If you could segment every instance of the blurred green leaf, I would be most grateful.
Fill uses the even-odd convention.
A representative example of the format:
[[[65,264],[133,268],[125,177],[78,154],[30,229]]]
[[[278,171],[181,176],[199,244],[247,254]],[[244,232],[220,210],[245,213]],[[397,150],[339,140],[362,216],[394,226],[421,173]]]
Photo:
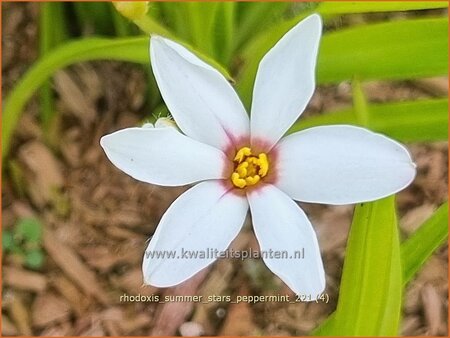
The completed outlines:
[[[214,32],[213,37],[214,47],[216,58],[221,64],[228,65],[230,61],[232,52],[233,42],[235,34],[235,20],[236,2],[220,2],[216,11],[216,14],[213,26],[213,30]]]
[[[376,12],[401,11],[418,10],[427,9],[444,8],[448,7],[448,2],[440,1],[363,1],[326,2],[321,2],[317,8],[316,11],[324,15],[331,14],[335,15],[340,14],[350,14],[357,13]]]
[[[2,251],[11,251],[14,246],[14,240],[12,232],[8,230],[4,230],[2,233]]]
[[[415,232],[405,241],[401,244],[401,252],[403,264],[404,278],[407,281],[411,280],[413,276],[417,273],[434,251],[444,243],[448,237],[448,201],[438,208],[436,212]]]
[[[131,23],[120,14],[117,11],[111,3],[110,7],[110,11],[111,13],[114,26],[115,32],[118,37],[123,37],[133,35],[135,34],[132,34]]]
[[[39,18],[40,32],[39,36],[40,40],[39,48],[42,53],[48,52],[52,48],[68,38],[68,34],[66,24],[66,19],[64,9],[64,3],[52,2],[42,2],[40,5],[40,13]]]
[[[44,255],[42,250],[40,249],[36,249],[30,251],[26,253],[25,258],[25,265],[30,268],[34,269],[38,269],[41,268],[44,262]]]
[[[182,6],[186,12],[185,17],[187,20],[187,26],[184,28],[190,30],[191,40],[195,47],[207,55],[215,56],[213,48],[213,39],[215,32],[213,28],[214,21],[219,4],[218,2],[183,2],[176,5]]]
[[[99,2],[94,1],[90,2],[74,2],[73,4],[78,21],[80,26],[83,31],[91,32],[96,35],[112,35],[114,26],[110,8],[110,4],[107,2]]]
[[[368,127],[369,123],[369,113],[367,100],[364,93],[361,82],[356,78],[352,81],[353,103],[353,109],[355,113],[356,118],[359,124],[363,126]]]
[[[174,32],[174,35],[183,40],[192,42],[190,34],[190,30],[186,28],[187,24],[186,12],[182,6],[174,6],[174,3],[168,2],[158,2],[153,4],[158,6],[160,10],[161,17],[165,20],[161,21]]]
[[[236,4],[238,8],[238,24],[233,43],[234,49],[236,49],[240,47],[251,38],[272,25],[280,21],[283,17],[283,15],[292,3],[290,2],[240,2]]]
[[[336,83],[356,77],[362,81],[372,79],[409,79],[448,74],[448,18],[434,18],[432,19],[412,19],[373,24],[362,25],[324,34],[321,43],[317,68],[318,74],[317,79],[319,83]],[[239,78],[238,89],[247,107],[251,101],[254,80],[259,62],[263,56],[281,37],[285,33],[300,20],[284,22],[269,30],[264,32],[242,51],[243,67]]]
[[[32,218],[22,218],[17,224],[15,228],[15,235],[25,240],[25,242],[40,243],[42,238],[42,225],[38,219]]]
[[[387,135],[403,142],[439,141],[448,139],[448,98],[443,99],[432,99],[391,103],[371,104],[367,105],[368,115],[368,121],[367,128]],[[362,125],[358,119],[353,108],[337,111],[307,118],[300,118],[298,122],[293,125],[289,131],[291,133],[304,129],[319,125],[342,124]]]
[[[321,334],[341,336],[394,336],[398,334],[401,307],[402,289],[402,273],[400,259],[400,251],[394,197],[392,196],[373,202],[356,205],[347,245],[346,254],[341,281],[339,299],[333,322],[328,332]]]

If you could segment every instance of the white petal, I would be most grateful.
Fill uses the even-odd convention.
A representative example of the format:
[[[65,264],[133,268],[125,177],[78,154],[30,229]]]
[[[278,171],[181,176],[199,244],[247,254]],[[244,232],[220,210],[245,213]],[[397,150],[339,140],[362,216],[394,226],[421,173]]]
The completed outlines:
[[[221,74],[182,46],[170,40],[154,35],[151,39],[150,51],[152,68],[162,96],[177,124],[185,134],[199,141],[224,149],[239,138],[249,135],[249,118],[239,98],[233,88]]]
[[[214,250],[224,251],[239,232],[245,219],[248,208],[248,203],[245,196],[238,196],[228,190],[218,181],[206,181],[198,184],[179,197],[169,208],[163,216],[149,244],[144,256],[143,265],[144,283],[159,287],[167,287],[179,284],[210,264],[215,260]],[[189,252],[198,256],[196,258],[185,254],[183,259],[183,252]],[[172,257],[160,256],[164,254],[173,253]],[[203,251],[204,257],[200,256]]]
[[[322,25],[320,16],[314,14],[305,19],[283,36],[281,40],[265,55],[259,66],[255,82],[251,115],[251,134],[252,142],[256,142],[262,139],[271,146],[277,142],[304,110],[314,92],[315,86],[315,68]]]
[[[291,199],[284,193],[274,186],[269,184],[248,194],[254,230],[263,254],[263,258],[268,268],[283,280],[296,294],[309,295],[315,300],[318,294],[322,293],[325,287],[325,276],[316,234],[303,210]],[[280,255],[287,252],[287,258],[275,258],[276,251]],[[304,249],[304,258],[299,258],[302,249]],[[271,250],[273,258],[268,257]]]
[[[102,137],[100,143],[109,159],[116,167],[138,180],[158,185],[173,186],[185,185],[202,180],[223,178],[225,165],[227,160],[223,152],[213,147],[191,139],[180,133],[174,128],[145,128],[132,128],[124,129]]]
[[[415,166],[407,150],[400,144],[382,135],[374,133],[366,129],[345,125],[337,125],[311,128],[286,137],[274,148],[278,153],[276,172],[277,178],[276,185],[294,199],[301,201],[330,204],[348,204],[374,200],[396,193],[409,185],[415,176]]]

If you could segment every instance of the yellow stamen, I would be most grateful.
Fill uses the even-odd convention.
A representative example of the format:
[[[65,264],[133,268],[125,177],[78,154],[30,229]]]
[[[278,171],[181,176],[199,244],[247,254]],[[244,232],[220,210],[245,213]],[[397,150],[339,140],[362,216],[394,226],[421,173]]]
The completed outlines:
[[[254,185],[260,181],[260,176],[258,175],[254,175],[256,176],[249,176],[245,178],[245,180],[248,186],[249,185]]]
[[[235,172],[234,172],[231,177],[231,179],[233,183],[236,187],[243,188],[246,186],[246,182],[245,179],[240,178],[239,174]]]
[[[249,163],[248,162],[244,162],[240,164],[239,164],[235,171],[239,174],[240,177],[246,177],[247,175],[247,169],[249,165]]]
[[[243,147],[237,152],[235,157],[234,160],[234,161],[238,161],[238,163],[241,163],[244,159],[246,157],[250,155],[251,155],[251,149],[248,147]]]
[[[269,164],[267,156],[265,153],[262,153],[258,155],[259,161],[259,166],[260,168],[258,172],[262,177],[266,176],[269,168]]]
[[[269,170],[269,161],[267,156],[265,153],[261,153],[257,156],[253,155],[249,147],[243,147],[237,151],[236,155],[234,159],[235,165],[235,169],[231,176],[231,180],[234,186],[238,188],[244,188],[248,186],[252,186],[260,182],[262,178],[266,176]]]

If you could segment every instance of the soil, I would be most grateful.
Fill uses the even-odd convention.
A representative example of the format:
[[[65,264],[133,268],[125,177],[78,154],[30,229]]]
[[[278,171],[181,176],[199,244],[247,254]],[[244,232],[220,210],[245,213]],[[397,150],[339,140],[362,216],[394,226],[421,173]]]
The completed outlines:
[[[317,232],[325,266],[329,303],[305,303],[289,304],[278,302],[233,304],[224,299],[208,303],[196,302],[157,302],[171,295],[228,296],[293,294],[290,290],[258,260],[241,260],[222,259],[193,278],[174,288],[160,289],[142,286],[141,260],[148,240],[166,209],[186,188],[164,188],[138,182],[116,169],[107,159],[99,145],[99,138],[106,133],[138,124],[150,116],[146,106],[146,75],[141,66],[125,63],[104,61],[79,64],[58,72],[54,79],[59,131],[49,140],[43,132],[39,122],[37,96],[28,104],[14,137],[11,156],[4,166],[2,190],[2,229],[12,229],[19,218],[34,216],[40,219],[44,227],[43,246],[45,253],[45,263],[40,269],[28,269],[13,255],[3,254],[2,317],[2,335],[84,336],[121,335],[306,335],[335,310],[347,236],[354,206],[335,207],[309,204],[302,204]],[[408,145],[419,170],[413,184],[397,196],[401,235],[405,239],[447,199],[448,149],[446,142]],[[405,291],[401,335],[447,335],[448,283],[447,244],[437,251]],[[3,19],[2,59],[2,94],[4,98],[21,76],[37,58],[37,3],[2,3]],[[440,96],[447,85],[447,79],[438,78],[427,81],[391,82],[369,82],[364,87],[371,103]],[[319,87],[304,116],[351,106],[351,92],[348,82],[334,86]],[[247,224],[231,246],[236,249],[259,249],[248,219]],[[145,296],[145,301],[132,301],[124,296]],[[19,173],[19,180],[13,177],[14,172]]]

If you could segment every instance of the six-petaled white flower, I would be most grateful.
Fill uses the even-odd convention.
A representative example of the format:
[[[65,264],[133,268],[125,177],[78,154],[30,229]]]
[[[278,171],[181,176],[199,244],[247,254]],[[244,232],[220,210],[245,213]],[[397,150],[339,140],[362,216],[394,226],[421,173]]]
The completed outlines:
[[[268,255],[264,256],[264,263],[296,293],[317,295],[325,289],[325,277],[317,239],[311,224],[303,211],[293,200],[338,205],[375,200],[397,192],[409,185],[415,175],[415,167],[407,150],[400,144],[386,137],[356,126],[340,125],[315,127],[281,138],[304,110],[315,89],[315,68],[322,26],[319,15],[311,15],[288,32],[264,57],[259,65],[254,88],[250,119],[234,89],[219,72],[173,41],[157,36],[151,37],[150,52],[152,68],[162,96],[181,132],[174,128],[157,125],[153,128],[129,128],[104,136],[101,140],[101,144],[112,163],[126,173],[138,180],[158,185],[177,186],[200,182],[180,196],[169,208],[162,218],[147,248],[147,253],[177,252],[173,257],[146,254],[143,261],[144,282],[158,287],[173,286],[189,278],[213,262],[215,257],[200,256],[187,260],[180,256],[182,250],[189,251],[217,249],[221,253],[239,233],[250,207],[254,230],[261,250],[295,252],[304,248],[305,258],[291,257],[281,259]]]

